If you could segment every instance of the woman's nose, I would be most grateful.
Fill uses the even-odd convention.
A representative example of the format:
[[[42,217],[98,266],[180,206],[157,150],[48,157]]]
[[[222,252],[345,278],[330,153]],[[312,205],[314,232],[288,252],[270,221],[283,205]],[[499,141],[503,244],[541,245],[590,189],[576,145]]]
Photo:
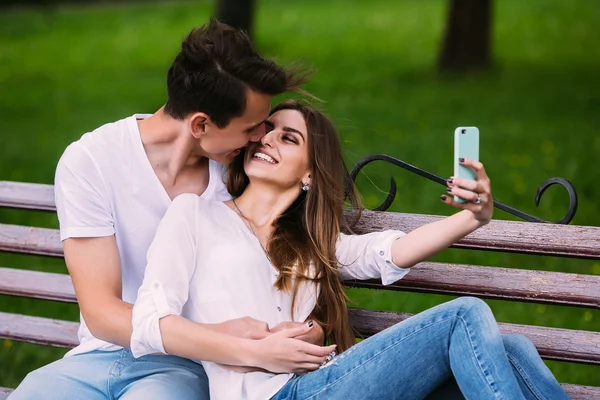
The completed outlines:
[[[271,131],[265,134],[264,134],[260,140],[263,146],[273,147],[272,146],[271,142],[273,137],[272,135],[273,131]]]

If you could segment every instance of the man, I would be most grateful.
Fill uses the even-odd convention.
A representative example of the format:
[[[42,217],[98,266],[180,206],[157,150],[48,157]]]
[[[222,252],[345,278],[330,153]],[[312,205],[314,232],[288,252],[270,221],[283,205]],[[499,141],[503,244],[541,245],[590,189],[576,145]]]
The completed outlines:
[[[229,198],[223,180],[224,167],[251,141],[258,141],[265,133],[264,122],[268,115],[272,96],[296,89],[304,82],[303,76],[286,70],[256,53],[246,35],[221,23],[212,21],[188,35],[167,74],[168,101],[153,115],[136,115],[103,126],[85,135],[66,149],[57,167],[55,183],[55,196],[66,263],[74,284],[82,316],[79,333],[80,345],[68,353],[65,358],[31,373],[13,393],[10,399],[130,399],[145,398],[208,399],[208,384],[200,363],[174,356],[152,355],[134,359],[128,349],[132,331],[132,307],[144,275],[146,253],[161,219],[173,198],[182,193],[194,193],[210,199],[224,200]],[[204,327],[206,334],[198,341],[206,346],[236,336],[258,341],[270,334],[266,323],[244,318]],[[303,361],[302,357],[323,356],[322,347],[304,342],[321,343],[323,335],[319,324],[286,324],[281,329],[292,327],[303,351],[296,359],[283,360],[287,369]],[[262,368],[267,357],[271,366],[276,356],[267,347],[260,356],[263,360],[248,364],[232,355],[230,361],[231,366]]]

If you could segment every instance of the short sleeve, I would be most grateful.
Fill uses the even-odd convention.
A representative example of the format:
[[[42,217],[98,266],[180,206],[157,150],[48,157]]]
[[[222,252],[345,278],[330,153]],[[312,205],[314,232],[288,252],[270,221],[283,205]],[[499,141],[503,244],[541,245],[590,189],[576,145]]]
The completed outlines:
[[[107,190],[100,171],[88,151],[82,146],[75,142],[66,149],[58,163],[55,176],[55,201],[60,227],[61,240],[73,237],[99,237],[110,236],[115,233],[113,216],[109,202]]]
[[[345,280],[355,279],[362,280],[382,278],[381,279],[383,285],[388,285],[397,281],[403,277],[409,272],[410,268],[400,268],[393,263],[391,251],[392,245],[397,239],[405,235],[405,232],[390,230],[375,232],[363,235],[352,235],[340,234],[337,242],[336,253],[338,261],[338,268],[340,279]]]

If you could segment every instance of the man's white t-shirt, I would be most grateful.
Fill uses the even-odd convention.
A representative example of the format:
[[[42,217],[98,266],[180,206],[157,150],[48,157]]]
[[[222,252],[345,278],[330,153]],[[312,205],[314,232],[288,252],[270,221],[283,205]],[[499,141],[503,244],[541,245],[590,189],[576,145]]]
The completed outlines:
[[[122,272],[122,300],[129,303],[135,303],[138,290],[142,283],[146,264],[146,255],[161,220],[170,204],[171,200],[155,173],[144,150],[136,120],[149,116],[137,114],[116,122],[107,124],[82,136],[79,140],[67,147],[58,164],[55,179],[55,199],[60,226],[61,241],[70,238],[115,236],[119,252]],[[224,183],[225,166],[209,160],[209,182],[202,198],[223,201],[230,199]],[[64,357],[96,350],[117,350],[122,347],[94,338],[82,317],[78,335],[81,344]]]

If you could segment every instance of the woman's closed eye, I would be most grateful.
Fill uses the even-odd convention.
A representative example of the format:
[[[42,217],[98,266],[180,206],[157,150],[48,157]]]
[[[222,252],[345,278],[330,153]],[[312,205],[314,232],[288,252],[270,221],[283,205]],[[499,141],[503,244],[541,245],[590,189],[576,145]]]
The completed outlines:
[[[285,134],[282,136],[282,140],[285,142],[297,144],[297,140],[296,139],[293,135]]]

